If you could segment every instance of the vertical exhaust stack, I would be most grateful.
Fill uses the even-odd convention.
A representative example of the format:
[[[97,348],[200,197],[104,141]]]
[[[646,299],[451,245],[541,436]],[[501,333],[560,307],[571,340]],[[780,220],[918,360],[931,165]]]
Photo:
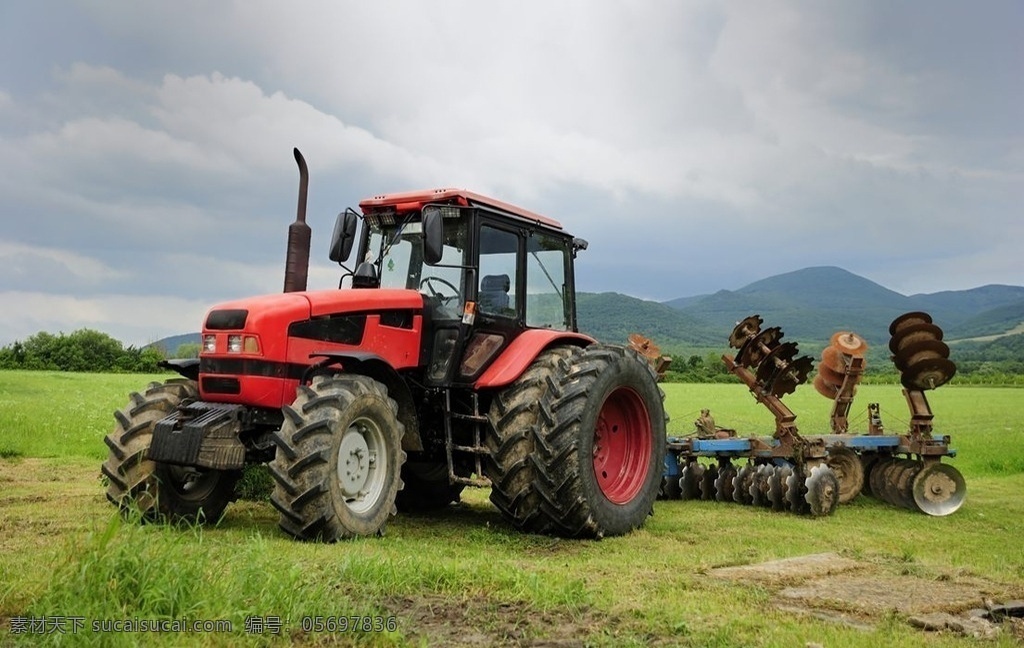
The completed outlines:
[[[305,223],[308,187],[308,171],[306,163],[300,151],[295,147],[294,156],[299,168],[300,180],[296,221],[289,226],[284,284],[284,292],[304,291],[307,287],[308,270],[311,238],[311,228]]]

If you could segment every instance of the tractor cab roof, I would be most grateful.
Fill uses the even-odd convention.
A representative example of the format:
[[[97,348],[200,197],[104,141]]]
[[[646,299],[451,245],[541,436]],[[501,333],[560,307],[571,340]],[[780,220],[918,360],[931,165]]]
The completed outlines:
[[[453,188],[440,188],[378,195],[360,201],[359,205],[364,214],[376,213],[393,210],[398,213],[421,210],[424,205],[435,203],[444,203],[470,207],[478,206],[497,211],[513,218],[559,230],[563,229],[561,223],[553,219],[487,196],[466,190]]]

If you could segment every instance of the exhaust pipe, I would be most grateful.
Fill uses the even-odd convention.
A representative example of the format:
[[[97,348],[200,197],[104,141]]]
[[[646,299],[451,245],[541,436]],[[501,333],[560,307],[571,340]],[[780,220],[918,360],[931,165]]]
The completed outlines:
[[[306,291],[307,286],[311,233],[311,228],[305,223],[308,187],[308,171],[306,163],[300,151],[295,147],[294,156],[299,168],[300,180],[296,221],[289,226],[284,284],[284,292]]]

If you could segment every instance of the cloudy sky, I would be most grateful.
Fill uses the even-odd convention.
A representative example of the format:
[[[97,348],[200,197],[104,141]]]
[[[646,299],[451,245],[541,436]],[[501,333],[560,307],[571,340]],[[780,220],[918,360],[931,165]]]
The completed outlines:
[[[96,328],[134,345],[197,329],[205,309],[216,301],[281,290],[287,225],[294,219],[297,174],[290,149],[300,147],[311,169],[309,220],[314,234],[310,288],[335,287],[339,270],[325,259],[335,213],[379,192],[460,185],[554,217],[592,244],[578,262],[578,288],[660,300],[737,288],[760,278],[813,265],[838,265],[905,294],[1024,282],[1020,259],[1024,245],[1024,5],[1020,2],[689,2],[603,0],[488,2],[227,1],[111,2],[68,0],[0,3],[0,346],[36,333]]]

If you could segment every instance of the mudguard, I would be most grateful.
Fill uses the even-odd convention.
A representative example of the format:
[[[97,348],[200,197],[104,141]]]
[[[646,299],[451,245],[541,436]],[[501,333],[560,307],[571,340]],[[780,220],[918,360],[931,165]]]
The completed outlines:
[[[560,344],[586,347],[597,342],[593,337],[578,333],[545,329],[528,329],[517,337],[485,371],[474,384],[475,389],[497,388],[510,384],[518,378],[544,349]]]
[[[198,382],[200,370],[200,362],[198,358],[192,359],[175,359],[163,360],[157,363],[159,367],[170,369],[175,371],[184,377]]]

